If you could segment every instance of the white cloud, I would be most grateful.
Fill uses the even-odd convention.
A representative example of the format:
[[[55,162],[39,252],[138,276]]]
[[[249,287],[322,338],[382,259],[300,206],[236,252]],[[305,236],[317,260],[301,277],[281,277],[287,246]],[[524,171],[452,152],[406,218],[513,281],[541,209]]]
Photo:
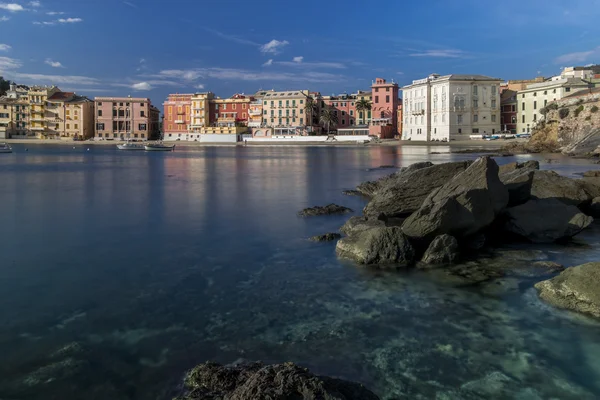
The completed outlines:
[[[64,12],[50,11],[45,14],[53,16],[54,15],[62,15],[66,14]]]
[[[65,19],[61,18],[60,20],[59,18],[57,22],[62,23],[76,23],[81,22],[84,20],[80,18],[67,18]]]
[[[268,53],[277,54],[286,46],[289,45],[289,42],[285,40],[283,41],[279,41],[274,39],[269,42],[261,46],[260,47],[260,51],[264,53]]]
[[[201,84],[198,84],[196,87],[196,89],[200,89],[201,90],[205,88],[205,85]]]
[[[13,76],[18,79],[23,80],[27,80],[32,83],[57,84],[90,85],[98,85],[101,83],[98,79],[89,77],[81,76],[72,76],[52,75],[38,74],[18,73],[14,73]],[[0,68],[1,70],[1,63]]]
[[[555,61],[556,64],[575,64],[585,62],[591,58],[595,56],[600,56],[600,46],[588,51],[570,53],[562,55],[556,58]]]
[[[42,25],[46,26],[51,25],[55,25],[55,22],[51,21],[44,21],[42,22],[38,21],[34,21],[33,24],[36,25]]]
[[[281,66],[296,67],[301,67],[307,69],[325,68],[334,69],[345,69],[346,67],[343,63],[335,62],[304,62],[304,57],[300,56],[296,57],[293,57],[292,61],[278,61],[274,63]]]
[[[1,16],[3,17],[0,17],[0,22],[5,22],[9,20],[10,18],[5,16]]]
[[[3,71],[14,69],[21,67],[22,63],[18,60],[7,57],[0,57],[0,72]]]
[[[131,87],[132,89],[138,91],[146,91],[151,90],[154,88],[147,82],[141,82],[131,85]]]
[[[263,66],[271,66],[273,63],[273,59],[268,59],[270,60],[266,60],[268,61],[264,63]]]
[[[39,1],[30,1],[28,4],[30,7],[37,8],[41,6],[41,2]]]
[[[345,77],[333,74],[310,71],[300,73],[253,71],[249,70],[226,68],[212,67],[214,68],[208,68],[185,70],[163,70],[157,75],[153,75],[154,77],[161,78],[180,79],[186,82],[192,81],[200,78],[207,79],[236,80],[245,81],[288,81],[310,83],[335,82],[343,81]]]
[[[24,11],[25,10],[21,5],[14,3],[0,3],[0,9],[3,9],[12,12]]]
[[[432,50],[418,51],[415,53],[409,54],[409,56],[414,57],[426,57],[449,58],[460,58],[465,56],[464,52],[460,50],[447,49],[445,50]]]
[[[293,57],[293,62],[299,63],[303,63],[302,62],[304,58],[303,56],[299,56],[297,57]]]
[[[0,42],[0,51],[9,51],[12,47],[6,44],[1,44]]]
[[[254,46],[260,46],[260,44],[247,39],[241,38],[234,35],[224,33],[210,28],[204,27],[203,28],[204,30],[224,39],[230,41],[242,44]]]
[[[45,62],[47,64],[51,66],[51,67],[58,68],[64,68],[64,67],[60,62],[51,60],[52,59],[46,59]]]
[[[398,70],[397,75],[404,75],[404,72],[399,71]]]

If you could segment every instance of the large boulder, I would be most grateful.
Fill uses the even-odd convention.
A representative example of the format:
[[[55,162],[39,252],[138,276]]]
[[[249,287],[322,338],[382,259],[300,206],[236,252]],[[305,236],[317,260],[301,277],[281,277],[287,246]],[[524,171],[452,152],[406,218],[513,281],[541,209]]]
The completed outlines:
[[[539,162],[534,160],[523,163],[518,163],[516,162],[499,166],[499,177],[501,181],[506,187],[509,193],[509,207],[511,207],[525,203],[530,199],[534,173],[535,171],[539,170]]]
[[[408,167],[403,167],[397,172],[383,177],[375,181],[367,181],[362,183],[358,185],[357,190],[359,192],[365,196],[369,197],[373,197],[378,193],[384,188],[396,181],[401,175],[407,172],[412,172],[420,169],[429,167],[433,165],[431,162],[421,162],[412,164]]]
[[[214,363],[201,364],[190,371],[184,381],[186,392],[179,400],[250,400],[285,399],[308,400],[318,399],[341,400],[379,400],[377,396],[360,384],[324,376],[313,375],[309,370],[291,363],[267,365],[258,362],[248,364],[229,366],[224,366]]]
[[[509,196],[507,190],[498,177],[498,166],[494,160],[488,157],[481,157],[463,172],[457,175],[443,186],[430,194],[425,200],[420,208],[404,221],[402,225],[402,231],[409,237],[428,242],[439,235],[448,234],[460,239],[474,234],[492,223],[497,215],[508,205]]]
[[[458,241],[451,235],[444,234],[436,237],[431,243],[425,253],[422,259],[423,266],[434,265],[443,265],[452,264],[456,259],[458,257],[459,249]]]
[[[352,216],[340,229],[341,232],[347,235],[351,235],[355,233],[360,232],[377,227],[385,227],[386,225],[384,221],[377,219],[367,219],[363,217],[357,216]]]
[[[425,163],[418,168],[409,167],[403,172],[387,182],[385,186],[381,187],[364,209],[364,214],[369,217],[375,217],[383,214],[390,218],[406,216],[419,209],[423,202],[432,191],[442,186],[458,174],[464,171],[473,163],[469,161],[462,161],[428,166],[424,167]]]
[[[545,170],[543,171],[535,171],[534,174],[531,189],[531,197],[535,199],[540,199],[555,198],[567,204],[571,204],[577,206],[589,201],[594,197],[586,191],[582,181],[562,176],[555,172]]]
[[[523,169],[532,169],[539,170],[540,165],[538,161],[534,160],[530,160],[523,163],[515,162],[504,164],[499,166],[499,175],[501,175],[512,172],[516,170]]]
[[[537,283],[535,286],[538,290],[541,298],[552,305],[557,307],[571,310],[590,315],[600,318],[600,283],[600,263],[596,262],[593,262],[569,268],[568,268],[559,275],[551,279]]]
[[[394,264],[394,267],[406,267],[412,265],[415,259],[415,251],[408,239],[402,232],[400,227],[378,227],[356,233],[337,242],[336,251],[340,257],[352,259],[358,263],[368,265],[372,265],[379,264],[384,265]]]
[[[595,218],[600,218],[600,197],[595,197],[587,207],[585,207],[584,211],[586,214],[591,216]]]
[[[579,233],[593,222],[593,218],[582,213],[575,206],[566,204],[557,199],[548,199],[532,200],[522,205],[507,209],[504,214],[506,220],[504,228],[508,231],[514,233],[536,243],[550,243],[559,240],[569,238]]]
[[[345,214],[353,212],[353,210],[349,208],[342,206],[334,204],[330,204],[326,206],[317,206],[304,209],[298,213],[299,216],[304,217],[315,216],[336,215]]]

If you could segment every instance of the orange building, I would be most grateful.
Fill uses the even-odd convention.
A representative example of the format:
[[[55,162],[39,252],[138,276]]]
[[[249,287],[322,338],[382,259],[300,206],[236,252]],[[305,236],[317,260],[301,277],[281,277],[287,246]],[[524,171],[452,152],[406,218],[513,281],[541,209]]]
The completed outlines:
[[[191,114],[192,94],[170,94],[167,99],[163,104],[164,108],[163,135],[165,137],[171,136],[176,137],[182,135],[187,134],[191,123]]]

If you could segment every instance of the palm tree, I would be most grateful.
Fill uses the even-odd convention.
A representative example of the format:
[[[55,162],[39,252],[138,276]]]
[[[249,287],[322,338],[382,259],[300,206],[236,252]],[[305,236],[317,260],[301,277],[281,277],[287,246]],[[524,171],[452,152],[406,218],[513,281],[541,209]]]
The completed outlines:
[[[329,135],[331,125],[337,125],[338,121],[338,117],[334,110],[330,108],[324,108],[321,112],[320,118],[320,122],[321,122],[327,125],[327,132]]]
[[[356,102],[356,109],[360,114],[360,112],[364,113],[363,116],[362,123],[366,125],[367,116],[367,112],[371,110],[371,102],[365,99],[362,99]]]
[[[314,112],[315,114],[317,110],[317,104],[313,98],[309,96],[306,100],[305,108],[306,120],[306,125],[308,125],[312,126]]]

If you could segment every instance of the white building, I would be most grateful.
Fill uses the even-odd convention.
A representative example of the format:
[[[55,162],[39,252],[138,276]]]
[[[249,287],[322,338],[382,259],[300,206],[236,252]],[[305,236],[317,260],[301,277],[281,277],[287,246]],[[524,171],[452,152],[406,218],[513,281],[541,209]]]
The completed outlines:
[[[588,89],[589,83],[577,78],[554,77],[545,82],[528,85],[526,89],[517,92],[517,104],[518,108],[517,127],[517,133],[529,133],[542,118],[540,110],[549,103],[563,98],[581,90]]]
[[[403,125],[402,140],[432,141],[447,141],[457,139],[468,139],[471,134],[492,134],[500,131],[500,94],[499,87],[503,80],[481,75],[451,75],[441,76],[437,74],[433,74],[426,78],[415,81],[410,85],[403,87]]]

